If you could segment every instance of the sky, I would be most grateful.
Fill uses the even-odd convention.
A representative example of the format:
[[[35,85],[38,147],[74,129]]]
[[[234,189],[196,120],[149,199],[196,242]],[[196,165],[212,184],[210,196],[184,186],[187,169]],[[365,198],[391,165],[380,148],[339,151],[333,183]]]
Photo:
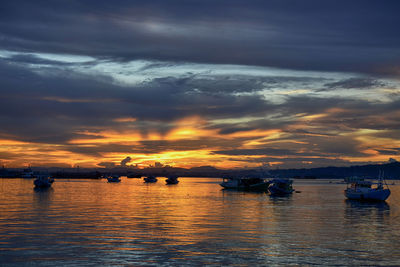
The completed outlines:
[[[91,1],[87,0],[25,1],[14,0],[0,2],[0,164],[7,167],[44,166],[74,167],[147,166],[158,163],[178,167],[213,166],[219,168],[263,167],[268,168],[308,168],[326,166],[346,166],[399,160],[400,146],[400,6],[400,1],[338,0],[252,0],[213,0]]]

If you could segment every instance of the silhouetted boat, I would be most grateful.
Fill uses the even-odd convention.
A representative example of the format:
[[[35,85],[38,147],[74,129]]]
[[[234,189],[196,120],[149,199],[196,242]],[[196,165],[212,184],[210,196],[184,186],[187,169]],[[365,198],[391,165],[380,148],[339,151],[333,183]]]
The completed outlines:
[[[53,179],[48,176],[44,175],[43,175],[38,176],[34,181],[34,183],[35,187],[40,188],[47,188],[51,186],[54,181],[54,179]]]
[[[240,177],[242,178],[232,177],[225,177],[224,176],[223,181],[220,185],[226,189],[246,190],[253,191],[267,191],[269,183],[264,179],[260,178]]]
[[[166,180],[165,179],[166,184],[177,184],[179,183],[178,178],[178,176],[172,175],[170,176],[168,176]]]
[[[35,178],[35,177],[34,173],[30,167],[25,169],[24,169],[22,173],[21,177],[27,179]]]
[[[158,181],[156,177],[154,176],[148,176],[144,178],[144,182],[147,183],[154,183]]]
[[[349,185],[349,183],[344,191],[345,196],[349,199],[354,200],[377,201],[385,201],[389,197],[391,193],[388,187],[385,189],[383,185],[383,179],[380,175],[378,182],[374,183],[370,181],[358,180],[360,181],[354,181]]]
[[[121,180],[119,176],[117,175],[111,175],[113,176],[108,176],[107,179],[109,183],[116,183],[121,182]]]
[[[286,195],[291,194],[294,192],[294,188],[293,190],[292,185],[293,181],[288,179],[276,178],[270,181],[269,182],[268,191],[269,191],[271,195]]]

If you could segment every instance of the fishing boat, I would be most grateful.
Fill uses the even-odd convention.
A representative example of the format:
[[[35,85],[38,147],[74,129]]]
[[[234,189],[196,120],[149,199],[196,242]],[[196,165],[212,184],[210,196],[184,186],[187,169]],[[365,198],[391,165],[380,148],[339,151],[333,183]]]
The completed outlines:
[[[386,183],[386,188],[384,188],[383,180],[383,176],[379,175],[378,182],[366,181],[362,179],[353,181],[353,182],[348,184],[346,189],[344,191],[345,196],[349,199],[353,200],[376,201],[384,201],[390,196],[391,192]]]
[[[120,176],[116,175],[110,175],[112,176],[108,176],[107,179],[109,183],[116,183],[121,182]]]
[[[144,178],[144,182],[147,183],[154,183],[158,181],[156,177],[154,176],[148,176]]]
[[[178,178],[178,176],[172,175],[170,175],[170,177],[169,175],[165,181],[167,185],[176,184],[178,184],[179,183]]]
[[[223,177],[223,182],[219,185],[226,189],[230,189],[254,191],[267,191],[269,183],[262,178],[242,177],[239,178],[235,177]]]
[[[51,186],[54,181],[55,180],[47,175],[40,175],[34,180],[34,184],[36,188],[47,188]]]
[[[289,179],[276,178],[270,181],[269,182],[268,191],[269,191],[271,195],[288,195],[293,193],[294,191],[293,187],[292,186],[293,181]]]

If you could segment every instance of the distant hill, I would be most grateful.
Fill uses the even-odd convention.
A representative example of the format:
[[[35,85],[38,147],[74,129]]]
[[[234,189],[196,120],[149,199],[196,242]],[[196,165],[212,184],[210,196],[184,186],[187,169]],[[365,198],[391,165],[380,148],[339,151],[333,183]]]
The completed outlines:
[[[296,169],[276,170],[272,170],[268,171],[274,176],[287,177],[296,177],[303,178],[307,177],[324,178],[341,178],[353,176],[357,176],[367,178],[377,178],[382,171],[385,179],[400,179],[400,162],[392,162],[394,163],[380,164],[374,164],[358,166],[342,167],[328,167],[305,169]]]
[[[224,170],[209,166],[194,167],[189,169],[166,166],[162,167],[150,167],[142,169],[128,167],[106,168],[97,168],[93,169],[83,168],[37,168],[32,167],[35,173],[45,172],[59,178],[97,178],[104,174],[115,174],[124,175],[133,174],[162,176],[173,175],[177,175],[180,177],[223,177],[227,176],[246,177],[278,177],[297,178],[310,179],[317,178],[342,179],[346,177],[357,176],[365,178],[377,178],[380,172],[384,172],[384,178],[389,179],[400,179],[400,162],[393,162],[385,164],[374,164],[358,166],[342,167],[326,167],[305,169],[282,169],[270,170],[261,168],[245,169],[238,169]],[[22,169],[8,169],[2,168],[0,171],[0,177],[21,177]]]

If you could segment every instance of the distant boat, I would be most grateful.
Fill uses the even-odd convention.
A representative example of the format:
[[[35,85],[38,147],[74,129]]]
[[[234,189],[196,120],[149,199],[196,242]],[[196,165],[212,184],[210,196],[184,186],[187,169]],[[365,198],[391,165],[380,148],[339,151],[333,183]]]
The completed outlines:
[[[269,182],[268,191],[269,191],[271,195],[288,195],[293,193],[294,191],[293,187],[292,186],[293,181],[289,179],[286,179],[276,178],[270,181]]]
[[[49,177],[50,176],[45,175],[41,175],[36,179],[34,180],[34,184],[36,188],[47,188],[51,186],[54,181],[54,179]]]
[[[223,182],[219,185],[227,189],[245,190],[252,191],[267,191],[269,183],[262,178],[240,177],[242,178],[230,177],[223,177]]]
[[[21,177],[27,179],[35,178],[34,172],[33,172],[31,168],[27,168],[23,170]]]
[[[345,196],[349,199],[354,200],[377,201],[384,201],[390,196],[391,192],[389,188],[384,188],[383,183],[383,178],[384,177],[380,176],[378,182],[376,183],[369,181],[365,181],[361,179],[359,180],[355,180],[347,185],[347,187],[344,191]]]
[[[158,181],[156,177],[154,176],[148,176],[144,178],[144,182],[147,183],[154,183]]]
[[[113,176],[108,176],[107,179],[109,183],[116,183],[121,182],[121,180],[119,176],[117,175],[111,175]]]
[[[179,183],[178,176],[172,175],[170,177],[169,175],[165,181],[167,185],[172,184],[177,184]]]

